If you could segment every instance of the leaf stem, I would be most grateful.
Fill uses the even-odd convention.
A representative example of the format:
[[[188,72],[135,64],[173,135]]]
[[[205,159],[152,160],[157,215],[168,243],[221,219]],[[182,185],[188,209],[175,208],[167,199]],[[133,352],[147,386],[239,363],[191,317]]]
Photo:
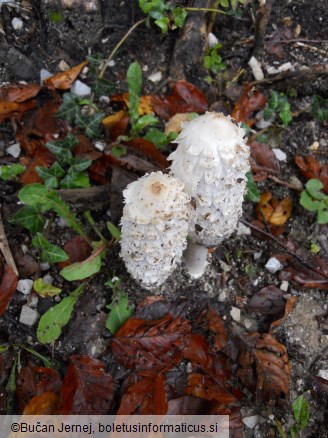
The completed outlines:
[[[91,215],[90,211],[88,210],[83,213],[85,217],[93,229],[94,231],[98,236],[102,242],[106,245],[107,245],[107,241],[105,238],[95,225],[95,222]]]
[[[107,59],[104,61],[104,65],[99,74],[99,79],[102,79],[107,68],[108,64],[112,59],[118,50],[126,40],[129,36],[139,25],[143,24],[146,20],[146,18],[144,18],[135,23],[121,39],[114,48]]]
[[[228,15],[227,13],[222,10],[218,9],[208,8],[188,7],[183,8],[187,11],[202,12],[212,12],[219,13],[224,15]]]

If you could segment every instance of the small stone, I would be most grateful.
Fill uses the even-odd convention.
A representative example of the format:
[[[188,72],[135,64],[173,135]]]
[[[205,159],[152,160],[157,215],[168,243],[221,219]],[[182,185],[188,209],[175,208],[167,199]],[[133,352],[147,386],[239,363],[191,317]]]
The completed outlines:
[[[111,60],[105,64],[109,67],[114,67],[116,64],[117,63],[113,60]]]
[[[262,255],[262,251],[257,251],[259,252],[255,252],[253,255],[254,260],[256,260],[260,259]]]
[[[69,226],[67,221],[63,218],[61,217],[59,218],[58,218],[56,222],[58,226],[62,228],[67,227]]]
[[[226,291],[223,291],[219,294],[218,299],[220,302],[224,302],[226,300],[227,296],[227,295]]]
[[[33,286],[33,280],[27,279],[22,279],[18,281],[17,288],[18,291],[25,295],[29,295],[31,293]]]
[[[99,97],[99,100],[100,102],[108,104],[110,101],[110,100],[109,96],[103,95]]]
[[[46,69],[42,68],[40,71],[40,84],[42,85],[45,80],[53,76],[53,73],[52,73]]]
[[[41,271],[45,271],[49,270],[50,266],[51,265],[47,262],[42,262],[41,264],[40,262],[40,267]]]
[[[101,151],[105,151],[104,150],[106,146],[106,143],[102,141],[97,141],[94,143],[94,147],[99,150]]]
[[[49,273],[45,275],[42,279],[43,280],[45,284],[52,285],[54,281],[53,277],[49,274]]]
[[[303,190],[303,185],[301,181],[295,176],[293,175],[290,179],[290,181],[289,181],[291,185],[292,185],[297,189],[301,191]]]
[[[286,280],[282,281],[282,282],[280,286],[280,290],[281,290],[285,292],[289,291],[288,290],[289,285],[288,281],[284,281]]]
[[[36,323],[39,317],[39,315],[37,311],[31,308],[27,305],[24,305],[22,308],[19,320],[19,322],[28,326],[31,327]]]
[[[231,314],[232,319],[236,321],[237,322],[239,322],[241,318],[240,319],[241,315],[240,309],[235,307],[231,307],[230,316]]]
[[[20,18],[16,17],[13,18],[11,23],[14,30],[21,30],[23,27],[23,22]]]
[[[272,150],[274,153],[276,157],[279,161],[286,161],[287,157],[286,153],[282,151],[283,150],[277,148],[273,148]]]
[[[328,370],[324,370],[322,369],[318,371],[318,376],[324,379],[328,380]]]
[[[249,59],[248,65],[251,67],[253,75],[256,80],[260,80],[264,79],[264,75],[263,71],[261,67],[261,63],[253,56]]]
[[[149,76],[148,75],[148,80],[154,83],[158,82],[162,80],[162,72],[160,71],[158,71],[154,73]]]
[[[219,262],[221,269],[225,272],[229,272],[231,270],[231,266],[224,262],[225,261],[220,260]]]
[[[259,415],[254,415],[252,416],[246,417],[242,419],[243,422],[246,426],[247,427],[251,429],[255,428],[258,425],[267,421],[262,417]]]
[[[73,85],[71,89],[71,92],[78,97],[81,98],[89,97],[91,94],[91,88],[87,85],[79,80],[76,80]]]
[[[293,67],[291,63],[289,62],[285,62],[287,63],[282,64],[277,68],[278,72],[279,73],[291,70],[293,70]]]
[[[70,69],[70,67],[66,61],[65,60],[61,60],[58,65],[58,69],[62,72],[66,71]]]
[[[265,266],[266,269],[271,273],[275,273],[280,270],[281,270],[283,266],[282,265],[279,260],[274,257],[273,257],[269,259]]]
[[[319,146],[319,142],[318,141],[314,141],[308,149],[314,151],[314,150],[318,150],[320,145]]]
[[[251,235],[251,229],[247,226],[242,223],[243,222],[238,222],[237,236],[246,235]]]
[[[211,49],[212,48],[218,44],[219,42],[217,37],[211,32],[208,35],[208,45]]]
[[[27,305],[32,308],[36,308],[38,304],[39,296],[34,293],[28,296]]]
[[[20,154],[21,150],[20,144],[19,143],[15,143],[7,148],[6,151],[7,153],[15,158],[18,158]]]
[[[275,118],[276,118],[274,114],[267,120],[264,119],[264,111],[262,110],[256,114],[256,118],[257,122],[256,123],[256,127],[259,129],[265,129],[271,126],[275,120]]]
[[[255,323],[254,322],[254,321],[248,318],[245,318],[244,321],[244,325],[247,330],[249,330],[255,327],[253,326],[257,324]]]

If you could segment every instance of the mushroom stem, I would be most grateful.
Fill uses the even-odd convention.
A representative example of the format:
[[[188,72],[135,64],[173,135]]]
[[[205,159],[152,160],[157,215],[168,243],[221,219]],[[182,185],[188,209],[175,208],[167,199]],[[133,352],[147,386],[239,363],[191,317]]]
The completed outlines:
[[[183,262],[191,278],[196,279],[200,278],[203,275],[208,264],[207,258],[208,256],[208,250],[205,246],[195,243],[191,241],[188,241],[187,247],[184,253],[183,258]]]

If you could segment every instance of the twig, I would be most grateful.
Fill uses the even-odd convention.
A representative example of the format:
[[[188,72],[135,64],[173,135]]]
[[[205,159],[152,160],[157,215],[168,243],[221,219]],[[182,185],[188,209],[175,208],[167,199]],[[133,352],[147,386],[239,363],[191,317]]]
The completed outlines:
[[[0,250],[2,253],[4,257],[6,262],[13,270],[16,275],[19,276],[18,270],[17,268],[13,257],[6,237],[1,216],[1,211],[0,213]]]
[[[302,188],[298,187],[297,186],[282,180],[277,177],[270,175],[267,177],[272,180],[281,185],[283,185],[293,190],[300,192],[302,191]]]
[[[298,261],[304,266],[313,272],[319,275],[328,279],[328,274],[315,268],[314,268],[296,254],[288,249],[285,245],[274,236],[270,233],[261,229],[255,225],[243,219],[240,219],[240,223],[241,222],[248,227],[265,236],[272,240],[288,254],[295,258]]]
[[[257,15],[255,26],[254,40],[254,44],[253,51],[252,55],[256,57],[261,49],[263,45],[264,41],[264,37],[271,11],[273,0],[268,0],[260,6],[260,9]]]
[[[102,79],[105,72],[108,66],[108,64],[112,59],[116,53],[129,36],[139,25],[143,24],[146,20],[146,18],[140,20],[134,24],[122,38],[117,44],[112,51],[109,56],[104,62],[104,65],[99,74],[99,78]]]

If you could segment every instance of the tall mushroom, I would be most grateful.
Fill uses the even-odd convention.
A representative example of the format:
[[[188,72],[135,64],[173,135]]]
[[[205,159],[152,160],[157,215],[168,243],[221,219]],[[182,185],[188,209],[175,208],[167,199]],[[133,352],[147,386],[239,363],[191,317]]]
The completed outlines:
[[[242,205],[246,189],[246,174],[249,169],[249,149],[244,139],[244,130],[228,116],[213,112],[209,112],[186,124],[177,139],[178,148],[167,158],[172,161],[171,168],[171,174],[182,181],[185,186],[185,190],[191,197],[192,210],[189,227],[189,235],[192,241],[186,254],[187,266],[191,275],[195,278],[199,277],[204,272],[206,264],[206,247],[216,246],[224,239],[230,236],[237,227],[238,220],[242,212]],[[202,263],[197,259],[201,259]]]
[[[189,217],[189,204],[190,198],[184,191],[184,186],[182,182],[170,175],[158,171],[144,176],[138,180],[129,184],[123,193],[125,200],[125,204],[121,221],[122,228],[121,245],[121,254],[130,275],[148,289],[152,289],[162,284],[172,272],[180,261],[187,244],[187,240]]]

